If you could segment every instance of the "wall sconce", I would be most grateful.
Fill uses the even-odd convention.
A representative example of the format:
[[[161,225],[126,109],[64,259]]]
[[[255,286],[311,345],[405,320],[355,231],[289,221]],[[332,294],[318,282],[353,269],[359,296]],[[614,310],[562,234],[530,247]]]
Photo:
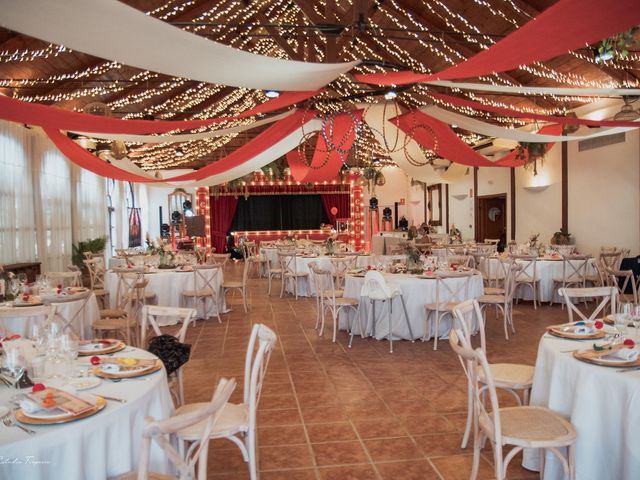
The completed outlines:
[[[534,193],[543,191],[547,189],[550,185],[536,185],[532,186],[525,186],[524,189],[530,192]]]
[[[458,200],[463,200],[467,198],[468,196],[468,194],[464,193],[462,194],[456,194],[452,195],[452,197]]]

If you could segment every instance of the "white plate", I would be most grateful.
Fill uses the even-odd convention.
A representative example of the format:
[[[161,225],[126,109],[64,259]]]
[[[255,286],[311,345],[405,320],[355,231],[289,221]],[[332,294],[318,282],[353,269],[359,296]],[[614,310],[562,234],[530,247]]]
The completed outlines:
[[[127,368],[126,370],[112,371],[106,370],[106,371],[101,367],[103,366],[99,366],[99,370],[101,373],[113,375],[129,375],[133,373],[136,373],[144,371],[149,369],[153,367],[149,367]],[[114,364],[106,364],[109,365],[114,365],[118,366],[120,365]]]
[[[41,410],[34,413],[30,413],[24,412],[25,415],[31,418],[38,419],[62,419],[66,417],[71,417],[75,414],[68,413],[56,408],[49,410]],[[81,399],[86,401],[94,406],[96,403],[95,398],[84,395],[76,395]]]
[[[84,377],[80,378],[73,379],[67,383],[74,387],[78,391],[86,390],[94,388],[101,383],[101,379],[96,377]]]
[[[90,344],[83,344],[79,346],[79,351],[83,353],[98,351],[107,350],[117,345],[117,344],[88,343]]]

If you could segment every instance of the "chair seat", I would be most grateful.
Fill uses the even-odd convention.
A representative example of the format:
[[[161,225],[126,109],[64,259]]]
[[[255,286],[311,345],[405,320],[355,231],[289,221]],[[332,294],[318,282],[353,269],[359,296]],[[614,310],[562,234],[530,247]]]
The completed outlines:
[[[443,311],[452,311],[458,304],[459,303],[450,302],[446,302],[448,303],[443,303],[439,304],[435,303],[430,303],[425,305],[426,309],[436,311],[434,310]]]
[[[176,480],[177,478],[176,476],[157,473],[155,472],[147,472],[147,480]],[[138,471],[133,471],[114,477],[109,477],[109,480],[137,480],[138,476]]]
[[[490,369],[494,378],[495,385],[499,388],[523,389],[531,387],[533,382],[534,368],[533,366],[522,364],[499,363],[495,364],[490,364]],[[481,371],[479,374],[479,380],[484,383],[484,377]]]
[[[228,436],[233,435],[239,432],[244,432],[248,431],[249,425],[249,415],[248,406],[244,404],[240,404],[226,403],[222,409],[219,418],[212,431],[211,438]],[[196,440],[200,438],[208,420],[205,420],[181,430],[177,433],[180,438],[187,440]],[[188,404],[180,407],[176,410],[175,415],[180,415],[205,407],[209,404],[207,402]]]
[[[506,299],[504,295],[483,295],[477,298],[478,303],[483,304],[504,304]]]
[[[505,291],[504,288],[496,287],[485,287],[484,290],[485,295],[504,295]]]
[[[344,290],[342,289],[336,289],[335,292],[335,298],[342,297],[344,293]],[[322,295],[326,298],[330,298],[333,296],[332,295],[331,291],[324,291]]]
[[[201,297],[214,296],[214,291],[208,288],[203,288],[205,289],[191,290],[185,290],[181,292],[181,296],[182,295],[186,297]]]
[[[100,288],[96,289],[93,289],[92,292],[93,293],[97,296],[99,297],[101,296],[105,296],[109,295],[109,291],[105,289],[101,289]]]
[[[127,312],[123,309],[103,309],[99,310],[100,318],[110,318],[125,317],[127,316]]]
[[[522,277],[520,278],[516,278],[516,284],[529,284],[533,283],[541,281],[540,280],[540,278],[532,278]]]
[[[552,442],[557,445],[569,445],[576,439],[576,431],[570,423],[553,411],[543,407],[524,406],[526,407],[519,407],[499,408],[502,428],[503,444],[530,447],[539,447]]]
[[[558,283],[562,284],[564,282],[567,286],[572,285],[582,285],[582,279],[567,279],[565,280],[561,277],[554,277],[553,280],[554,283]]]
[[[336,296],[335,300],[335,304],[338,306],[355,306],[359,305],[359,300],[354,298],[344,297],[338,297]]]
[[[310,273],[306,272],[285,272],[284,275],[286,277],[308,277]]]
[[[143,299],[148,299],[155,298],[156,294],[153,292],[149,291],[145,291],[143,295]],[[128,299],[132,299],[137,300],[138,298],[138,294],[134,293],[132,294],[127,294],[126,297]]]
[[[243,282],[239,281],[225,281],[222,285],[223,288],[242,288],[243,286]]]
[[[137,321],[134,319],[129,320],[129,324],[127,325],[127,318],[102,318],[93,322],[92,328],[96,330],[116,330],[129,328],[133,328],[137,326]]]
[[[282,269],[278,268],[272,268],[269,270],[269,274],[272,275],[281,275],[283,271]]]

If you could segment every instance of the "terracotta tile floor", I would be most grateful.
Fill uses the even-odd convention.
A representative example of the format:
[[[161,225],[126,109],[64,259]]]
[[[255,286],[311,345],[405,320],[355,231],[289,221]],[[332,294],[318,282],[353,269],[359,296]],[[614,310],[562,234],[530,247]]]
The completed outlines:
[[[207,401],[219,377],[236,377],[239,385],[232,399],[239,401],[242,397],[243,362],[248,337],[253,323],[264,323],[278,334],[278,343],[270,362],[259,407],[258,423],[259,465],[262,480],[331,479],[467,479],[471,469],[471,449],[459,449],[466,415],[466,381],[458,360],[445,340],[435,352],[432,343],[396,342],[394,354],[389,354],[387,342],[355,337],[352,350],[347,347],[348,335],[340,331],[336,344],[332,343],[328,331],[322,339],[314,328],[316,313],[314,299],[267,296],[266,280],[253,278],[251,282],[251,312],[244,314],[238,295],[227,300],[233,312],[223,315],[222,325],[214,319],[199,322],[189,333],[188,340],[193,346],[191,359],[185,370],[186,402]],[[517,333],[509,342],[504,339],[501,321],[496,320],[492,311],[488,313],[487,342],[490,361],[534,363],[539,339],[546,325],[563,322],[566,314],[560,307],[544,305],[535,310],[529,302],[516,305],[514,319]],[[212,479],[248,479],[247,469],[237,448],[227,440],[211,442],[208,469]],[[537,474],[523,470],[518,457],[511,462],[509,479],[537,478]],[[493,478],[491,449],[487,448],[483,454],[480,478]],[[241,276],[241,264],[234,264],[227,270],[226,277]],[[501,396],[502,405],[514,404],[510,397]]]

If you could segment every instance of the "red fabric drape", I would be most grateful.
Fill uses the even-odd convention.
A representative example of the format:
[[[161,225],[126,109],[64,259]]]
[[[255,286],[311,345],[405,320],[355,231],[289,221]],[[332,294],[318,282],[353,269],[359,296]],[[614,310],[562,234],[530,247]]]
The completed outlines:
[[[336,218],[350,218],[350,195],[346,193],[344,194],[322,194],[321,198],[325,212],[331,223],[336,227]],[[330,210],[334,207],[337,208],[337,214],[333,215]]]
[[[514,167],[523,166],[526,162],[528,158],[528,154],[526,150],[523,152],[525,158],[521,160],[515,159],[518,153],[517,149],[515,149],[494,163],[495,165],[505,167]],[[562,125],[548,125],[543,127],[539,131],[540,134],[553,135],[562,135]],[[556,143],[545,143],[545,151],[549,152]]]
[[[79,166],[99,175],[123,181],[155,183],[160,182],[183,181],[201,180],[212,175],[219,174],[238,166],[266,150],[301,127],[303,121],[311,120],[313,114],[299,109],[291,115],[274,123],[253,139],[227,156],[194,172],[160,180],[147,178],[121,169],[112,164],[108,164],[84,149],[57,130],[45,127],[44,130],[60,151],[71,161]]]
[[[236,211],[238,199],[232,196],[220,196],[210,198],[210,221],[212,246],[215,247],[217,252],[221,253],[225,252],[226,246],[226,237],[228,233]]]
[[[4,120],[61,130],[102,133],[138,134],[161,133],[179,129],[192,129],[224,121],[243,118],[284,108],[304,100],[318,94],[319,91],[285,92],[279,96],[238,115],[202,120],[173,121],[127,120],[104,117],[65,110],[45,105],[20,101],[0,94],[0,118]]]
[[[296,181],[305,182],[316,182],[335,180],[346,157],[347,153],[341,153],[334,149],[329,150],[325,138],[325,134],[333,145],[343,151],[350,149],[355,138],[356,128],[355,122],[360,121],[362,112],[358,111],[347,114],[340,114],[334,117],[332,123],[323,125],[323,130],[317,136],[315,151],[311,162],[308,166],[297,149],[289,152],[286,156],[293,177]]]
[[[640,128],[640,122],[630,121],[594,120],[555,116],[523,112],[503,107],[498,107],[489,105],[459,97],[429,92],[429,96],[455,106],[466,107],[512,117],[552,122],[564,125],[566,124],[573,125],[583,125],[595,127],[633,127]]]
[[[637,0],[618,0],[611,2],[604,2],[600,0],[560,0],[535,18],[489,48],[460,63],[435,74],[419,74],[411,72],[397,72],[381,74],[354,75],[358,81],[382,85],[398,85],[436,80],[470,78],[515,69],[522,65],[527,65],[537,61],[543,61],[582,47],[630,28],[640,23],[640,11]]]

